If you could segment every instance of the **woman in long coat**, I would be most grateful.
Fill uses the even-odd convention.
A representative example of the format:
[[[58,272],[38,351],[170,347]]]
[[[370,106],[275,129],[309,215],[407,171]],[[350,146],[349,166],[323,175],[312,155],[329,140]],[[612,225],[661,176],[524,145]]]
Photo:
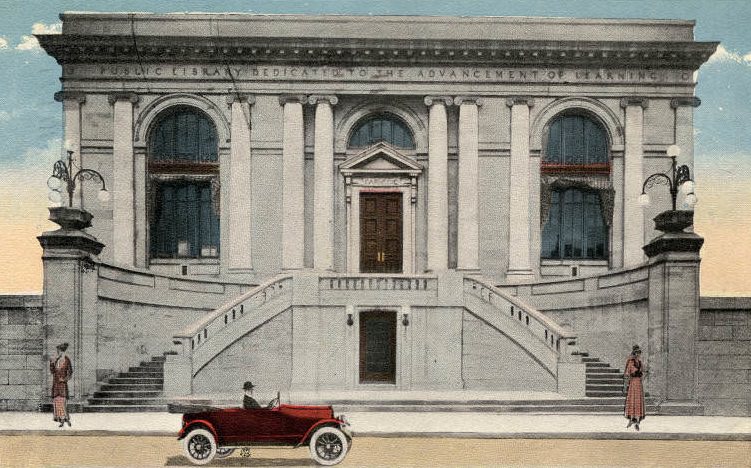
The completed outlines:
[[[638,432],[640,421],[645,418],[645,406],[642,379],[645,372],[643,364],[640,358],[641,354],[641,350],[638,345],[634,345],[631,355],[628,358],[625,367],[624,378],[629,380],[624,412],[625,416],[629,421],[626,427],[628,428],[635,424],[635,428]]]
[[[63,427],[66,422],[71,426],[70,418],[67,409],[67,400],[69,396],[68,386],[67,382],[71,378],[73,370],[71,361],[66,354],[68,343],[63,343],[56,347],[57,355],[55,359],[50,360],[50,371],[52,375],[52,393],[54,421],[60,422],[59,427]]]

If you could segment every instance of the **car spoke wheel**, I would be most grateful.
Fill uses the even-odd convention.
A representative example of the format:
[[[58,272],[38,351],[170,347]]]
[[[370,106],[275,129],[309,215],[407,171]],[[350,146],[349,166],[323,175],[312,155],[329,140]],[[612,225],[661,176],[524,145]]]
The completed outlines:
[[[200,465],[209,463],[214,458],[217,453],[217,446],[213,435],[207,429],[194,429],[188,433],[183,442],[184,453],[192,463]]]
[[[338,464],[343,460],[347,453],[349,445],[346,437],[342,431],[334,427],[322,427],[315,432],[311,438],[309,445],[312,459],[319,464],[328,466]]]
[[[230,456],[236,450],[233,448],[222,448],[218,447],[216,451],[216,458],[225,458]]]

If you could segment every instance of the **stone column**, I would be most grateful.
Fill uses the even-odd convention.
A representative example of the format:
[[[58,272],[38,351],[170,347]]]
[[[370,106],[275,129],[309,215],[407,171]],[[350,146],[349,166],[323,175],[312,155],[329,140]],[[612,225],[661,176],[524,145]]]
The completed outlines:
[[[621,105],[625,110],[625,138],[623,208],[624,218],[623,267],[628,268],[638,266],[644,262],[642,247],[644,243],[644,217],[643,210],[638,201],[641,192],[644,179],[643,168],[643,111],[648,105],[648,99],[639,97],[630,97],[621,99]]]
[[[114,106],[113,165],[112,195],[113,203],[113,232],[117,233],[112,246],[114,263],[132,266],[135,260],[135,244],[134,176],[133,125],[133,108],[140,98],[134,93],[116,93],[109,96],[109,102]]]
[[[448,135],[446,106],[453,104],[453,99],[446,96],[428,96],[423,100],[429,108],[428,180],[427,227],[427,270],[434,272],[446,270],[448,266]]]
[[[62,91],[55,93],[54,99],[63,104],[64,134],[64,150],[73,150],[73,165],[79,169],[81,166],[81,106],[86,102],[86,96],[84,93],[71,91]],[[82,193],[79,189],[79,198],[78,203],[74,200],[74,205],[82,206]]]
[[[97,346],[97,274],[98,256],[104,245],[83,230],[91,225],[92,214],[76,208],[57,207],[49,209],[50,219],[61,226],[59,230],[44,232],[38,239],[43,249],[44,293],[44,311],[46,318],[46,331],[45,352],[48,357],[54,357],[56,345],[66,342],[70,345],[67,351],[73,366],[73,375],[68,387],[73,397],[71,402],[73,410],[80,410],[80,405],[96,389]],[[49,370],[45,372],[48,390],[51,386]]]
[[[482,105],[482,99],[474,97],[456,97],[453,103],[459,106],[459,130],[458,135],[459,147],[458,190],[458,202],[457,269],[475,271],[479,270],[479,166],[478,143],[479,134],[478,121],[478,106]]]
[[[333,182],[334,166],[333,158],[334,146],[333,113],[332,106],[337,104],[339,98],[331,96],[310,96],[308,103],[316,105],[315,118],[314,153],[314,172],[315,176],[314,199],[314,268],[320,270],[333,270],[333,196],[334,186]]]
[[[229,199],[233,209],[229,210],[229,244],[228,269],[237,272],[249,272],[252,268],[252,242],[251,237],[252,215],[252,162],[250,144],[251,136],[250,107],[254,102],[253,96],[237,95],[229,95],[226,100],[231,110],[230,170],[229,185]]]
[[[698,107],[701,103],[700,99],[694,96],[677,98],[671,100],[671,106],[675,112],[675,120],[674,139],[675,143],[680,149],[679,164],[686,164],[694,174],[694,139],[693,116],[694,108]],[[677,202],[678,209],[684,208],[685,193],[679,191]]]
[[[697,403],[697,376],[698,356],[696,343],[700,308],[700,250],[704,239],[694,233],[682,231],[690,222],[675,226],[675,222],[693,218],[693,211],[668,211],[655,217],[657,229],[665,232],[642,248],[649,258],[648,349],[646,360],[648,373],[644,388],[655,400],[660,401],[660,414],[702,414],[703,410]]]
[[[509,245],[507,249],[509,253],[509,264],[506,276],[508,282],[523,282],[535,278],[531,268],[530,219],[529,212],[530,184],[529,125],[530,115],[529,108],[534,105],[534,100],[529,97],[512,97],[507,99],[507,104],[511,109],[511,138],[510,161],[510,192]]]
[[[304,137],[303,104],[306,100],[306,96],[281,96],[279,101],[283,108],[283,147],[282,152],[283,162],[282,235],[282,269],[302,269],[304,265],[304,227],[305,223],[304,214]]]

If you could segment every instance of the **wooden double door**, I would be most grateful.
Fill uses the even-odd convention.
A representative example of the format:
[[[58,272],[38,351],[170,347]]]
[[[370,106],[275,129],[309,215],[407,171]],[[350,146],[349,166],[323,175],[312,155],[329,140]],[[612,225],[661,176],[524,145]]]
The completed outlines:
[[[402,273],[403,265],[402,193],[377,193],[365,192],[360,194],[360,272],[367,273]]]

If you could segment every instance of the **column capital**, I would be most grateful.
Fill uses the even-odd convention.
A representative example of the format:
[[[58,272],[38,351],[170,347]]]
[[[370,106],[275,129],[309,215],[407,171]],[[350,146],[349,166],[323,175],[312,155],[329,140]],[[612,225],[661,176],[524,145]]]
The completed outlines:
[[[693,107],[695,108],[701,106],[701,100],[697,97],[691,96],[689,97],[680,97],[671,99],[670,104],[672,108],[685,107]]]
[[[484,103],[483,97],[473,96],[458,96],[453,99],[453,103],[458,106],[465,104],[474,104],[481,107]]]
[[[644,97],[636,96],[629,97],[625,97],[621,99],[620,104],[621,107],[624,108],[631,106],[639,106],[644,109],[648,107],[649,103],[649,99]]]
[[[509,96],[506,100],[506,104],[508,107],[512,107],[516,105],[525,105],[531,107],[535,105],[535,101],[533,97],[529,96]]]
[[[62,102],[68,100],[74,100],[81,104],[85,103],[86,99],[86,94],[82,92],[74,91],[70,91],[64,90],[66,91],[59,91],[54,94],[54,100],[57,102]]]
[[[449,96],[427,96],[423,99],[426,106],[431,106],[434,104],[443,104],[449,106],[453,104],[453,98]]]
[[[308,97],[305,95],[286,94],[288,95],[279,95],[279,104],[283,106],[289,103],[297,103],[304,104],[308,102]]]
[[[255,96],[253,95],[236,93],[232,93],[226,97],[226,101],[229,106],[236,102],[240,102],[241,103],[245,102],[252,106],[255,102]]]
[[[140,98],[137,93],[127,92],[119,92],[115,93],[111,93],[108,97],[108,101],[111,105],[118,101],[128,101],[134,104],[139,102]]]
[[[338,103],[338,97],[334,95],[310,95],[308,98],[308,103],[312,105],[318,104],[324,101],[328,102],[332,107]]]

